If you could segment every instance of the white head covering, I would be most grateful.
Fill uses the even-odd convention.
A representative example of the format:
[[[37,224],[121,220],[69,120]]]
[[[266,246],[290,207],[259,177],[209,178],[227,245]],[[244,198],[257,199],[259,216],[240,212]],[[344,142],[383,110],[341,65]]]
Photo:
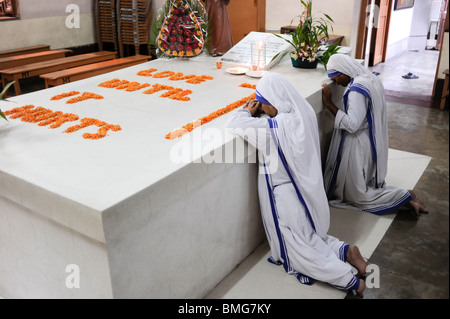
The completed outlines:
[[[323,184],[323,179],[321,165],[320,146],[317,121],[317,116],[311,106],[281,74],[271,73],[265,75],[257,84],[257,93],[278,110],[277,117],[268,121],[274,125],[275,135],[278,140],[274,143],[280,147],[293,179],[303,198],[317,233],[321,236],[327,233],[329,226],[329,207]],[[284,169],[283,166],[277,169]]]
[[[330,78],[342,73],[353,79],[344,95],[344,101],[343,105],[347,110],[346,97],[350,91],[356,91],[366,96],[369,100],[369,104],[361,107],[367,107],[369,112],[367,120],[369,124],[371,136],[372,150],[376,160],[377,169],[376,176],[377,187],[382,187],[387,173],[388,143],[388,130],[386,112],[386,104],[383,84],[376,76],[356,60],[347,55],[341,54],[336,54],[331,56],[327,64],[328,74]]]

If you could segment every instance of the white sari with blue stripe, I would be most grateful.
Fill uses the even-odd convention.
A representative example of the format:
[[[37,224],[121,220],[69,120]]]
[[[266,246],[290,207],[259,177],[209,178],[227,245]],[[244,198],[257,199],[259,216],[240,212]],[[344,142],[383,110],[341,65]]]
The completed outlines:
[[[344,95],[340,109],[336,115],[335,127],[325,166],[324,177],[326,191],[332,205],[340,207],[358,209],[380,215],[388,213],[409,202],[412,198],[408,191],[385,183],[387,171],[388,143],[388,131],[386,113],[386,106],[383,86],[379,79],[355,60],[345,55],[336,54],[331,57],[328,63],[328,76],[331,78],[342,73],[351,77],[352,79]]]
[[[329,208],[323,185],[316,114],[309,105],[284,78],[275,73],[269,73],[262,78],[258,84],[257,89],[278,111],[278,115],[273,119],[253,118],[247,110],[238,110],[231,114],[228,126],[236,134],[240,135],[258,149],[260,169],[258,188],[262,218],[271,251],[270,262],[283,266],[287,273],[293,275],[303,284],[312,284],[314,279],[328,283],[341,289],[358,289],[359,279],[353,275],[351,266],[345,262],[348,244],[328,235],[329,221]]]

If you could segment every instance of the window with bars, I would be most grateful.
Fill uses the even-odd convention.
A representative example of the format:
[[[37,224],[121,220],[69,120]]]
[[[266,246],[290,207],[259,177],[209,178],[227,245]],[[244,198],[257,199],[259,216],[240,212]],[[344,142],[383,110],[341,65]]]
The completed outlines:
[[[18,1],[20,0],[0,0],[0,19],[17,18],[19,17],[19,6]]]

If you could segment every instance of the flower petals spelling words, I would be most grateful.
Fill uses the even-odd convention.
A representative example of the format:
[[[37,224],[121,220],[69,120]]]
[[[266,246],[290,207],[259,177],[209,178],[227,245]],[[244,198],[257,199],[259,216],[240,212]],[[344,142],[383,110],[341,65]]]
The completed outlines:
[[[50,125],[49,128],[54,129],[59,127],[66,122],[73,122],[78,120],[80,116],[70,113],[64,113],[59,111],[53,112],[52,110],[41,107],[36,107],[33,105],[27,105],[20,107],[3,112],[12,119],[21,118],[22,122],[34,123],[38,123],[38,126],[45,126]],[[88,118],[84,118],[80,120],[81,124],[70,127],[62,133],[72,133],[86,127],[95,125],[99,128],[96,134],[87,133],[83,133],[83,138],[96,140],[97,139],[104,138],[109,130],[114,131],[118,131],[122,128],[118,125],[112,125],[99,120]]]
[[[208,123],[216,118],[228,113],[233,110],[243,105],[248,101],[255,99],[255,94],[253,94],[230,104],[225,107],[220,109],[205,116],[196,121],[187,124],[182,127],[171,132],[165,136],[166,139],[173,140],[178,138],[190,132],[197,127]]]

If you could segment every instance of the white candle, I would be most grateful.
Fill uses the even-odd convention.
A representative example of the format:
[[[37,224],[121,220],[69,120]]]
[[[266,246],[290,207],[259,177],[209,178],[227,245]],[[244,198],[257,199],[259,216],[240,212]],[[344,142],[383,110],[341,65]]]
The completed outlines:
[[[258,42],[258,52],[257,67],[257,71],[261,70],[260,69],[260,60],[261,56],[262,42]]]

